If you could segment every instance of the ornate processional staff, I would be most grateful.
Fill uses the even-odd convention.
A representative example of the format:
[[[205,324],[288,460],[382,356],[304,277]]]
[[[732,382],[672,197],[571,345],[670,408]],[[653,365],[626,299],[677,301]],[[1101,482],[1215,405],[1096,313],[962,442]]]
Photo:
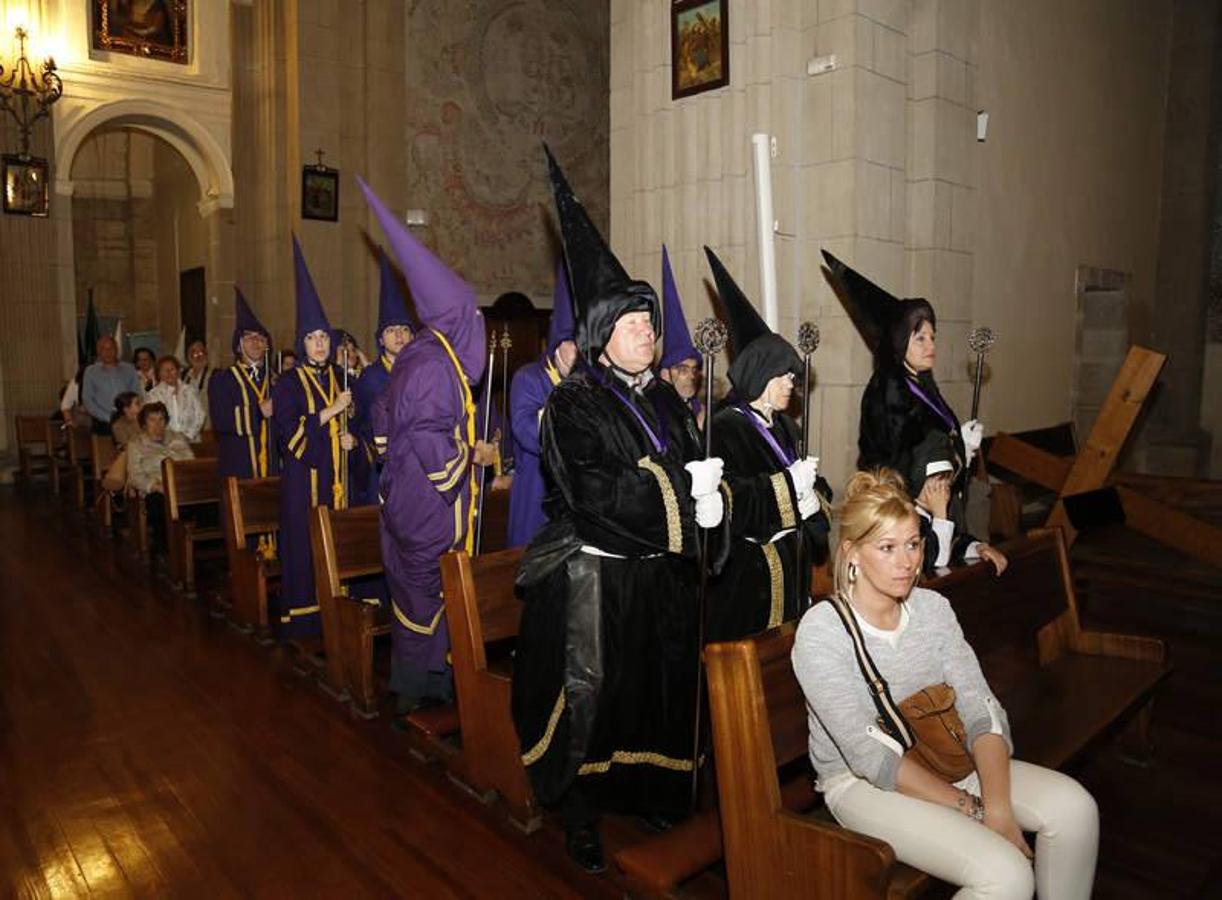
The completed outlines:
[[[697,802],[699,782],[699,760],[703,696],[703,660],[702,653],[705,640],[705,627],[708,587],[708,530],[702,530],[700,537],[699,559],[700,573],[698,600],[697,660],[694,725],[693,732],[691,797],[693,810]],[[693,344],[704,360],[706,398],[704,436],[704,459],[711,457],[711,438],[713,426],[713,391],[716,357],[727,346],[728,332],[725,324],[718,319],[709,317],[698,322],[693,335]]]
[[[997,333],[987,326],[976,327],[969,335],[968,340],[969,347],[976,355],[976,363],[971,410],[971,419],[977,420],[981,394],[985,355],[992,349],[997,339]]]
[[[486,370],[486,377],[484,397],[483,434],[486,440],[490,423],[491,401],[491,385],[493,377],[497,339],[496,331],[492,330],[489,341],[489,355]],[[475,555],[479,555],[481,551],[482,539],[482,529],[484,518],[486,467],[481,465],[479,476],[478,505],[476,521],[476,532],[474,545]]]
[[[799,458],[804,458],[810,454],[810,404],[811,394],[810,381],[811,357],[818,348],[821,338],[819,326],[808,321],[800,324],[797,339],[798,347],[803,356],[803,409],[801,442]],[[795,586],[796,596],[796,608],[800,616],[806,609],[809,601],[810,576],[805,559],[805,548],[804,523],[799,520]]]

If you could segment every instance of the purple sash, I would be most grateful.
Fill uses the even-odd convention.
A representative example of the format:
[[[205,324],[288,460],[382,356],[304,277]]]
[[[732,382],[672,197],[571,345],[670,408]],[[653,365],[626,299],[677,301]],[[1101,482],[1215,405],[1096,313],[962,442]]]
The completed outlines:
[[[955,432],[957,428],[954,418],[943,402],[935,403],[912,379],[904,378],[910,391],[922,401],[942,419],[950,431]]]
[[[796,456],[783,448],[749,405],[740,402],[736,407],[751,423],[767,442],[779,462],[786,468],[796,462]]]
[[[667,433],[665,416],[657,403],[653,404],[655,412],[658,416],[662,427],[660,436],[653,429],[633,402],[621,392],[620,388],[612,380],[615,376],[611,376],[604,382],[610,390],[633,415],[645,431],[656,453],[663,454],[667,451],[669,441]]]

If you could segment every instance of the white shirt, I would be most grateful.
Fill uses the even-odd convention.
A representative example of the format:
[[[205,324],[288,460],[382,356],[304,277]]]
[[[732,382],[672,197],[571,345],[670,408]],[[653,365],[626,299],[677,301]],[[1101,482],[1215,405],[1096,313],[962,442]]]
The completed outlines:
[[[168,427],[186,437],[189,442],[197,442],[205,417],[198,392],[194,387],[180,383],[172,387],[165,383],[159,383],[148,392],[147,402],[159,402],[165,405],[169,414]]]

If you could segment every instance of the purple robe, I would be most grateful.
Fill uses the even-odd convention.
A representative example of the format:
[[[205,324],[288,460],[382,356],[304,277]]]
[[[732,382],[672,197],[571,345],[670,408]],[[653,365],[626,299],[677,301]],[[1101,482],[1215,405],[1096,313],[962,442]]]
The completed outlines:
[[[212,428],[217,437],[218,449],[218,469],[222,480],[228,476],[242,478],[265,477],[278,473],[278,455],[271,423],[264,419],[259,405],[260,397],[267,395],[266,369],[256,369],[258,377],[251,377],[249,367],[236,364],[226,370],[215,372],[208,383],[208,406]]]
[[[542,411],[560,375],[546,358],[519,369],[513,377],[510,395],[510,419],[515,455],[514,479],[510,491],[507,544],[509,548],[527,545],[548,520],[543,508],[545,485],[540,462],[540,424]]]
[[[367,464],[362,483],[358,485],[354,480],[351,504],[355,506],[377,504],[379,476],[382,465],[378,448],[380,442],[375,442],[374,429],[374,408],[390,385],[392,363],[384,353],[379,359],[365,368],[353,386],[353,392],[355,412],[350,422],[350,430],[360,443],[360,454]]]
[[[438,334],[425,330],[396,359],[388,389],[375,409],[374,434],[388,436],[380,485],[382,500],[382,553],[393,602],[393,634],[394,670],[392,690],[412,697],[429,693],[425,686],[447,672],[448,635],[441,592],[440,559],[443,553],[464,547],[475,502],[469,427],[473,425],[467,405],[472,394]]]
[[[273,616],[280,636],[292,638],[314,637],[322,633],[314,578],[309,531],[309,511],[319,505],[336,506],[333,488],[339,450],[339,416],[324,425],[320,421],[321,412],[332,403],[339,389],[337,372],[331,366],[319,372],[303,364],[279,379],[273,390],[277,441],[283,458],[280,487],[279,554],[281,565],[281,587]]]

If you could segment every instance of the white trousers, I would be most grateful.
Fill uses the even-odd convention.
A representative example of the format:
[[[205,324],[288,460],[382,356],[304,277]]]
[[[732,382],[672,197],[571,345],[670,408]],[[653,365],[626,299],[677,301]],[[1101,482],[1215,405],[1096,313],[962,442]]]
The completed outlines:
[[[1063,773],[1011,759],[1011,797],[1015,820],[1024,831],[1037,833],[1034,867],[1015,846],[993,831],[955,810],[893,791],[882,790],[861,778],[827,798],[830,811],[842,826],[890,843],[900,861],[962,888],[955,898],[1031,898],[1036,891],[1041,900],[1086,900],[1091,896],[1098,846],[1098,811],[1093,797],[1076,781]]]

